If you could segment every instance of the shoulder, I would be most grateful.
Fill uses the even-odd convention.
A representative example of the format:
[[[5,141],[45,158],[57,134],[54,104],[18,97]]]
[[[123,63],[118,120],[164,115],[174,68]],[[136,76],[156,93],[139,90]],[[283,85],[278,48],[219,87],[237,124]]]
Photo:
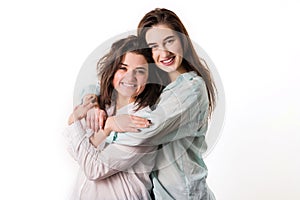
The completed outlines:
[[[197,89],[200,88],[206,88],[205,84],[205,80],[204,82],[203,78],[196,74],[196,72],[193,71],[189,72],[182,74],[183,78],[184,77],[185,84],[186,83],[193,88]]]
[[[208,94],[207,92],[205,83],[203,79],[194,72],[188,72],[183,74],[182,74],[173,82],[167,86],[161,95],[160,98],[159,104],[160,106],[165,105],[166,107],[172,105],[185,105],[189,106],[199,102],[203,103],[208,102]]]
[[[149,106],[145,106],[147,107],[144,107],[136,111],[136,109],[135,111],[136,107],[133,109],[131,114],[133,114],[133,115],[145,118],[149,118],[150,114],[152,111],[152,110]]]
[[[171,83],[165,88],[163,92],[169,91],[172,92],[184,94],[188,95],[192,95],[193,93],[197,94],[201,93],[206,92],[206,86],[204,81],[203,78],[196,74],[196,72],[192,71],[191,72],[187,72],[180,75],[175,81]]]

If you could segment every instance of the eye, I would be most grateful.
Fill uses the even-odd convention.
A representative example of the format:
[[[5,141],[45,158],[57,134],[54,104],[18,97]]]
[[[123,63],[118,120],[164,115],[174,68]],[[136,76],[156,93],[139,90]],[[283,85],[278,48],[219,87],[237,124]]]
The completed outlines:
[[[165,44],[166,42],[166,46],[167,45],[173,44],[172,43],[176,40],[172,39],[167,39],[169,40],[166,40]]]
[[[121,65],[118,70],[126,71],[127,69],[127,68]]]
[[[141,74],[145,74],[145,70],[137,70],[137,73]]]
[[[146,70],[144,69],[136,69],[136,73],[143,74],[147,73],[146,72]]]
[[[153,49],[157,49],[158,47],[159,46],[155,44],[151,44],[150,46],[149,44],[149,48]]]

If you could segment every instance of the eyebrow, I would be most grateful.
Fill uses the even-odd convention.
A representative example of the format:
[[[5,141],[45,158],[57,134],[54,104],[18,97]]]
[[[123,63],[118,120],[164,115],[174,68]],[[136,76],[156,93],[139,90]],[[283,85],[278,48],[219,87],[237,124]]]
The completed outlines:
[[[121,62],[120,65],[129,66],[126,64]]]
[[[144,66],[137,67],[136,69],[145,69],[146,71],[146,65],[142,65]],[[128,67],[128,64],[122,63],[120,63],[120,65],[124,65],[124,66]]]
[[[169,39],[172,39],[176,37],[173,35],[172,36],[168,36],[163,40],[165,41]]]
[[[139,67],[135,68],[137,69],[142,69],[146,70],[146,66],[141,66]]]
[[[167,36],[167,37],[163,39],[163,41],[167,41],[166,40],[175,38],[175,36],[173,35],[169,36]],[[156,44],[155,42],[153,43],[147,43],[148,46]]]

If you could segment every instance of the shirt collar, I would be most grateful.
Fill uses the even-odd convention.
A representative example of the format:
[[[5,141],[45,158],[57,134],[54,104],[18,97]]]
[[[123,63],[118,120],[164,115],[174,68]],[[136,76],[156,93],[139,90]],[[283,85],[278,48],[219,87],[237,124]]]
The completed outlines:
[[[197,76],[196,72],[192,71],[188,72],[187,72],[179,75],[176,80],[172,82],[165,87],[163,91],[169,90],[175,87],[184,81],[188,82],[189,81],[196,77]]]

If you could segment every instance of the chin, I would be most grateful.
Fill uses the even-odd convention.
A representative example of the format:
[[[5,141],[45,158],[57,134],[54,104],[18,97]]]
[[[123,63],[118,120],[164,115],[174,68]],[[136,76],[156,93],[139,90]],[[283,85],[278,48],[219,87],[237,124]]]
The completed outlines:
[[[176,71],[176,67],[168,66],[170,67],[165,67],[161,68],[162,70],[168,73],[170,73]]]

